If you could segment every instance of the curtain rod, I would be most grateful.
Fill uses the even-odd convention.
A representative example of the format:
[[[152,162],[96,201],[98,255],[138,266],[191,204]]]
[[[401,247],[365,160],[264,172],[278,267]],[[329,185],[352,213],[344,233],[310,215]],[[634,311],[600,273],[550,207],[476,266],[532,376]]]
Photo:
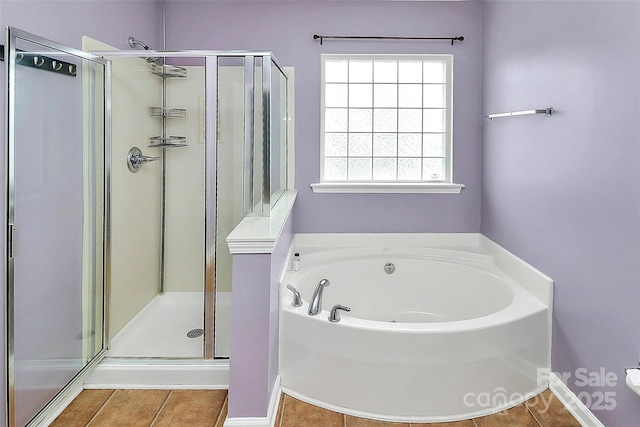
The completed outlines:
[[[450,37],[415,37],[393,36],[346,36],[326,35],[322,35],[314,34],[312,39],[316,40],[319,39],[322,46],[324,39],[355,39],[378,40],[450,40],[453,47],[454,41],[464,41],[464,36]]]

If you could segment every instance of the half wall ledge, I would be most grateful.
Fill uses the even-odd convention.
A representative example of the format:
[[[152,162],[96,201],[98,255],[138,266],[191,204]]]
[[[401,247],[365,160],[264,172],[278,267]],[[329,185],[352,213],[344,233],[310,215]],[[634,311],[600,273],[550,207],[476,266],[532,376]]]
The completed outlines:
[[[273,253],[279,237],[294,205],[297,195],[297,190],[287,190],[281,197],[273,208],[269,217],[247,216],[238,225],[229,235],[226,240],[231,254],[262,254]]]

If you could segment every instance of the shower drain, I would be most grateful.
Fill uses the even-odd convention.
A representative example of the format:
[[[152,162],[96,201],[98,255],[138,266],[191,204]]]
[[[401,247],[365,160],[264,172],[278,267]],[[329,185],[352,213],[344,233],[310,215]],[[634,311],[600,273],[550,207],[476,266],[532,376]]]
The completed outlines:
[[[204,329],[198,328],[194,329],[193,329],[188,332],[187,333],[187,337],[190,338],[197,338],[203,335],[204,333]]]

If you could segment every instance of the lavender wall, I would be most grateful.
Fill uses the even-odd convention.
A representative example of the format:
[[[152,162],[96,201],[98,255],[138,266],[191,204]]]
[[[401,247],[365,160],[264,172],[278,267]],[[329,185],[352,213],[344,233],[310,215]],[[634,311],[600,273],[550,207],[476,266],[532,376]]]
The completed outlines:
[[[81,35],[88,35],[121,48],[128,48],[127,39],[131,34],[151,44],[158,46],[161,40],[160,11],[156,0],[104,1],[99,0],[86,2],[76,1],[32,1],[26,0],[14,1],[0,0],[0,43],[5,44],[5,27],[9,25],[76,48],[81,48]],[[5,242],[6,216],[4,203],[0,208],[0,241]],[[0,248],[0,276],[6,278],[4,244]],[[0,175],[0,198],[5,199],[5,173]],[[5,417],[5,398],[0,397],[0,424]],[[0,361],[4,367],[4,338],[0,336]],[[0,146],[5,146],[4,120],[0,126]],[[0,84],[5,87],[4,63],[0,63]],[[0,315],[0,333],[4,335],[4,315]],[[5,149],[0,151],[0,164],[5,164]],[[4,118],[4,99],[0,103],[0,117]],[[4,369],[0,369],[0,381],[4,384]],[[1,309],[4,314],[4,298],[0,298]],[[4,296],[6,283],[3,279],[1,288]],[[3,389],[3,396],[7,391]]]
[[[594,397],[603,392],[615,392],[616,410],[591,409],[607,427],[636,427],[640,418],[640,399],[624,386],[624,368],[638,365],[640,353],[640,269],[638,265],[640,250],[640,129],[638,120],[640,116],[640,3],[623,1],[548,1],[484,1],[483,6],[484,50],[484,111],[488,113],[554,106],[558,112],[552,117],[535,116],[501,119],[485,123],[483,163],[482,233],[534,265],[555,280],[552,368],[555,372],[572,374],[566,382],[574,392]],[[601,367],[618,375],[617,387],[581,387],[576,369],[598,372]]]
[[[293,235],[292,228],[293,218],[290,214],[272,254],[234,254],[233,259],[233,293],[232,302],[229,398],[228,417],[233,418],[255,417],[262,418],[267,416],[273,388],[278,375],[279,303],[279,283]]]
[[[8,25],[24,30],[75,48],[81,48],[81,35],[87,35],[121,49],[130,49],[127,42],[128,36],[134,36],[153,47],[160,48],[162,39],[161,10],[157,0],[138,0],[116,1],[109,0],[73,1],[58,0],[54,1],[10,0],[0,0],[0,25],[3,31],[0,39],[4,41],[4,28]]]
[[[270,254],[235,254],[233,258],[233,294],[231,308],[231,337],[229,393],[229,417],[265,417],[270,395],[268,372],[269,368],[269,335],[270,313],[269,305],[264,303],[270,299],[270,287],[267,281],[270,276]]]
[[[480,225],[481,96],[481,37],[480,2],[349,1],[220,1],[168,1],[167,6],[167,28],[168,48],[175,49],[270,49],[283,65],[295,67],[296,121],[296,186],[299,192],[295,210],[294,231],[302,232],[478,232]],[[314,194],[308,185],[319,180],[320,132],[320,53],[451,53],[455,54],[454,77],[454,180],[467,185],[460,195],[438,195]],[[313,33],[328,34],[447,36],[465,35],[465,41],[452,47],[448,42],[348,41],[328,41],[322,46],[312,39]]]

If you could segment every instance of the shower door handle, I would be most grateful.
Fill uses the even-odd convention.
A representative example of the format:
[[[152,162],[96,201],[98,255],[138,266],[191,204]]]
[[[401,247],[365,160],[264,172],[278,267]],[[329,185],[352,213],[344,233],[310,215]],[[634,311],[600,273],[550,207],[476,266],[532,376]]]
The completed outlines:
[[[143,155],[141,150],[137,147],[132,147],[129,151],[127,157],[127,165],[130,172],[134,173],[138,172],[143,164],[151,162],[160,159],[156,156],[147,156]]]

